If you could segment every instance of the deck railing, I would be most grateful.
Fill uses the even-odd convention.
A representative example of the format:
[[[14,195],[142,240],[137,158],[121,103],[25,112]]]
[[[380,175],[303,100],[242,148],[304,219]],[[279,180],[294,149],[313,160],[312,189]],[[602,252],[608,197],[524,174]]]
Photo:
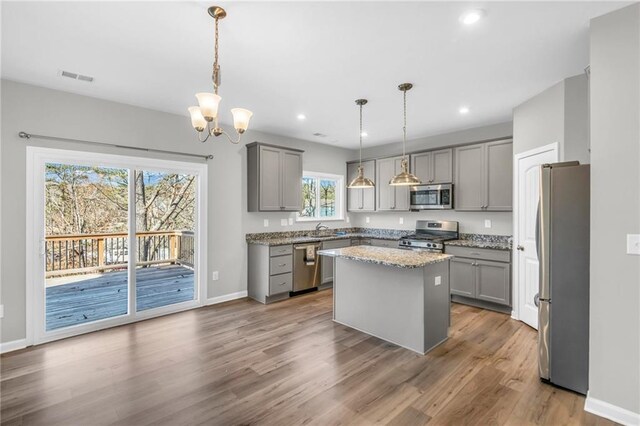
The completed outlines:
[[[86,273],[126,268],[128,264],[128,233],[103,233],[101,234],[86,234],[47,236],[45,240],[46,266],[46,277]],[[136,233],[137,259],[136,266],[146,267],[151,265],[164,264],[180,264],[193,268],[194,262],[194,233],[190,231],[149,231]]]

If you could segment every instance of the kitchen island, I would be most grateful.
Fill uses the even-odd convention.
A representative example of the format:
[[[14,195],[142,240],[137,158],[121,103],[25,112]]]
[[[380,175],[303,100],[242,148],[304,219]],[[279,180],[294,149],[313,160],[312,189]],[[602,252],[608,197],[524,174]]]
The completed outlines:
[[[334,258],[334,302],[333,319],[337,322],[419,353],[424,354],[447,339],[450,316],[449,260],[453,256],[439,253],[367,246],[353,246],[337,249],[320,250],[317,254]]]

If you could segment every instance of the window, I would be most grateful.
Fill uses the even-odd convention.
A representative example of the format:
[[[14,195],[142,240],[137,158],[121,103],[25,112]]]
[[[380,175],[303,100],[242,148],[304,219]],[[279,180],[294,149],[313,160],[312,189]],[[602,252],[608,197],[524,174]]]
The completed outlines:
[[[297,218],[298,221],[329,220],[343,220],[343,215],[342,202],[344,194],[343,176],[330,174],[307,172],[303,172],[302,187],[303,207]]]

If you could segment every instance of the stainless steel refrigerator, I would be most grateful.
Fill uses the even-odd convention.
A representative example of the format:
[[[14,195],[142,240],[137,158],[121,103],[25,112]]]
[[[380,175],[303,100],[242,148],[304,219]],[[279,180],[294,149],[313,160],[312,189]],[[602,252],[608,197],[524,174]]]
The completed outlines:
[[[537,223],[537,246],[540,269],[539,290],[535,302],[538,307],[538,331],[539,375],[545,381],[586,395],[588,387],[589,339],[589,264],[590,242],[590,165],[581,165],[577,162],[566,163],[546,164],[541,167],[540,194]]]

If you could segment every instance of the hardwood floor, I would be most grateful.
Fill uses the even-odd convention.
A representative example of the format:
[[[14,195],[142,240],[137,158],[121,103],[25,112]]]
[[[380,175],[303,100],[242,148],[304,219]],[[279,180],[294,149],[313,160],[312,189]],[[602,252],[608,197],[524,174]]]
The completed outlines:
[[[543,384],[536,377],[536,332],[506,315],[454,304],[449,340],[424,357],[331,321],[332,291],[325,291],[266,306],[246,299],[194,310],[42,345],[1,356],[1,419],[3,424],[125,425],[240,424],[385,424],[402,425],[434,424],[513,425],[570,424],[601,425],[612,423],[583,411],[584,397]]]

